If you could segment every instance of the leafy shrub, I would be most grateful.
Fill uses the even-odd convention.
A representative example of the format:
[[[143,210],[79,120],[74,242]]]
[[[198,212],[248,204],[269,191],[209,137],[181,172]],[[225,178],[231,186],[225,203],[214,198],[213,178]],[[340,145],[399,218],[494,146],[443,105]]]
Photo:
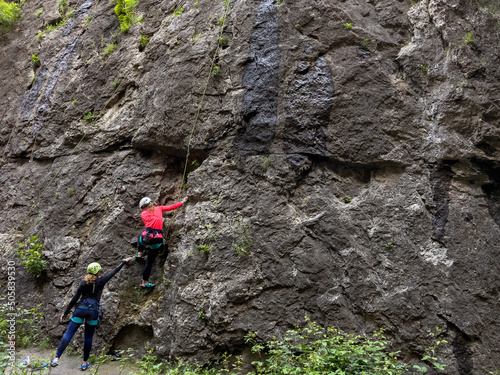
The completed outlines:
[[[388,352],[389,342],[383,336],[382,331],[375,333],[372,338],[364,337],[343,332],[333,327],[324,328],[306,318],[308,325],[304,328],[299,328],[288,331],[282,341],[271,341],[264,346],[255,342],[255,335],[249,334],[246,341],[253,344],[252,351],[257,354],[267,351],[268,358],[263,361],[252,362],[257,366],[257,374],[271,374],[275,375],[286,374],[312,374],[316,375],[325,374],[357,374],[384,375],[391,374],[396,375],[405,374],[408,368],[406,364],[398,362],[397,357],[398,352]]]
[[[0,300],[0,352],[3,351],[9,340],[9,332],[10,330],[9,321],[15,318],[15,338],[16,348],[25,348],[40,343],[40,326],[43,319],[43,312],[38,311],[41,305],[31,308],[15,307],[3,297]]]
[[[29,274],[37,279],[41,280],[44,279],[46,270],[45,271],[46,260],[42,259],[43,244],[38,240],[38,236],[31,236],[26,244],[19,244],[18,254],[24,265]]]
[[[135,12],[135,8],[139,0],[116,0],[115,13],[118,17],[120,24],[120,30],[125,33],[129,30],[132,25],[142,20],[142,17],[138,17]]]
[[[15,3],[8,3],[2,0],[0,0],[0,30],[5,32],[9,31],[11,27],[12,27],[16,20],[20,18],[20,12],[19,5]]]

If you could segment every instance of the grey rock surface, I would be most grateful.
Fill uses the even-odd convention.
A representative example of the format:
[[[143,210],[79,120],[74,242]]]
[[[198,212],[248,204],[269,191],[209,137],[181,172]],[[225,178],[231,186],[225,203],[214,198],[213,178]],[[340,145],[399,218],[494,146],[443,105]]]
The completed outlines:
[[[4,285],[7,260],[16,260],[19,305],[44,304],[44,332],[57,341],[65,331],[58,321],[90,262],[99,261],[107,271],[135,252],[134,241],[143,226],[137,204],[144,195],[169,205],[188,194],[188,204],[165,219],[169,251],[156,261],[152,281],[158,284],[151,294],[140,292],[141,264],[128,265],[109,284],[102,297],[107,319],[95,338],[95,347],[125,347],[148,341],[164,356],[209,359],[222,351],[245,352],[244,336],[251,331],[265,341],[304,321],[304,317],[351,332],[368,333],[383,328],[404,360],[416,364],[433,341],[427,331],[439,326],[448,343],[438,352],[448,374],[483,374],[500,369],[499,322],[500,260],[500,80],[500,8],[494,0],[431,0],[414,3],[409,0],[283,0],[231,0],[221,45],[217,50],[224,13],[224,1],[186,1],[181,13],[175,0],[141,0],[136,8],[143,21],[122,34],[111,1],[69,1],[74,13],[65,25],[37,40],[37,33],[62,19],[55,2],[27,1],[22,5],[22,17],[10,32],[0,35],[0,233],[2,254],[0,285]],[[16,245],[36,234],[44,244],[48,281],[35,284],[15,255]],[[32,54],[38,55],[42,66],[34,68],[29,61]],[[150,38],[148,46],[140,51],[140,35]],[[209,77],[213,56],[218,74]],[[105,53],[112,42],[117,49]]]

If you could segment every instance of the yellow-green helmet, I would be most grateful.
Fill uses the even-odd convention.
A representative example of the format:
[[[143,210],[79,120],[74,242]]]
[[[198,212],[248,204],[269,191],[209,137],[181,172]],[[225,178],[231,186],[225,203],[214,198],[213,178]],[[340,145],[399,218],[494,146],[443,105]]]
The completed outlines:
[[[92,262],[94,263],[89,264],[87,268],[87,272],[91,274],[97,274],[101,268],[100,264],[96,262]]]

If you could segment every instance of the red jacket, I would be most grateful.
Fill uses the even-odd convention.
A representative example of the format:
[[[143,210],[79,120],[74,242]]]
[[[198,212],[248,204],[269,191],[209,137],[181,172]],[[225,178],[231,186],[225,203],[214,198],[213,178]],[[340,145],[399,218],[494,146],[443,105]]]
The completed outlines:
[[[151,213],[148,208],[141,213],[141,217],[146,227],[146,228],[150,228],[160,230],[162,230],[163,226],[163,211],[171,211],[176,209],[182,206],[184,204],[181,202],[179,202],[169,206],[155,206]]]

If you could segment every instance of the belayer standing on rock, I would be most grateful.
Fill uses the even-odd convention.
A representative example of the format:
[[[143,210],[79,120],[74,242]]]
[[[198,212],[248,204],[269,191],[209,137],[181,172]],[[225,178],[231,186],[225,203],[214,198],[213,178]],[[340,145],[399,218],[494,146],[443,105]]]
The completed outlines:
[[[138,237],[137,245],[138,251],[136,255],[136,259],[142,259],[145,248],[149,248],[147,259],[143,271],[142,283],[139,285],[144,288],[151,288],[156,285],[148,282],[153,264],[159,252],[159,248],[163,245],[163,212],[175,210],[180,207],[189,199],[185,196],[182,201],[169,206],[159,206],[148,197],[145,197],[140,200],[139,206],[142,211],[141,216],[146,228]]]
[[[110,272],[103,276],[98,276],[101,269],[99,263],[92,263],[87,266],[87,274],[80,284],[75,294],[60,319],[61,321],[66,320],[69,313],[73,306],[77,305],[67,329],[57,349],[55,357],[52,361],[51,365],[56,367],[59,363],[59,359],[74,335],[81,324],[85,321],[84,349],[83,362],[80,366],[81,370],[86,370],[90,365],[88,360],[92,345],[92,341],[95,330],[102,315],[102,309],[99,303],[104,286],[114,275],[120,271],[123,266],[133,258],[127,258],[121,261],[119,266]],[[81,296],[80,302],[76,303]]]

